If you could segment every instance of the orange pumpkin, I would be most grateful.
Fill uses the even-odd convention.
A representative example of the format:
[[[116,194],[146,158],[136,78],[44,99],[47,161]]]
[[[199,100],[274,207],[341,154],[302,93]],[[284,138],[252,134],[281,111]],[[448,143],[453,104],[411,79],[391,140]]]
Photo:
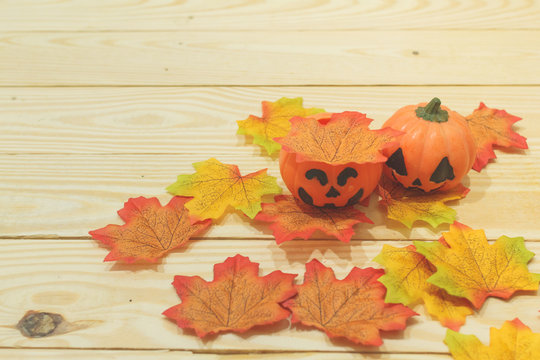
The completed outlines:
[[[385,172],[407,188],[417,188],[427,192],[438,190],[448,190],[458,185],[474,164],[476,148],[474,139],[465,119],[459,114],[442,105],[438,98],[433,98],[430,102],[406,106],[398,110],[383,126],[392,128],[403,132],[399,148],[392,153],[385,153],[388,158],[386,163]]]
[[[280,171],[285,184],[293,195],[308,204],[320,207],[341,207],[355,204],[367,198],[373,191],[377,185],[382,173],[383,163],[350,163],[337,165],[316,161],[297,161],[296,153],[290,153],[282,149],[280,153]],[[324,123],[328,121],[332,115],[331,112],[313,115],[309,117]]]
[[[350,163],[342,165],[332,165],[322,162],[307,161],[301,162],[296,162],[296,154],[282,150],[280,154],[280,169],[283,180],[293,195],[310,205],[322,207],[341,207],[355,204],[369,196],[376,187],[382,173],[383,163],[368,163],[362,164]]]

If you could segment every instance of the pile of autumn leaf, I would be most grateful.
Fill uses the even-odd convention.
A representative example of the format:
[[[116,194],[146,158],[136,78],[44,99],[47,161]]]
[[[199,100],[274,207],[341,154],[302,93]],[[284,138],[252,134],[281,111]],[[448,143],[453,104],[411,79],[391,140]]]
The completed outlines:
[[[525,248],[523,238],[501,237],[490,246],[482,230],[474,230],[454,221],[456,212],[443,203],[462,198],[470,191],[462,185],[446,193],[426,194],[406,189],[383,176],[377,191],[381,197],[380,204],[387,208],[388,217],[401,222],[409,228],[419,219],[435,227],[443,223],[453,223],[440,240],[432,242],[417,242],[403,249],[385,245],[375,260],[386,269],[354,268],[344,280],[337,280],[332,270],[314,259],[307,264],[303,284],[297,286],[293,281],[297,275],[275,271],[263,277],[259,276],[258,264],[238,254],[214,266],[214,281],[208,282],[199,277],[176,276],[173,283],[182,302],[163,313],[176,321],[179,327],[194,329],[199,337],[226,331],[243,332],[255,326],[271,324],[292,316],[291,321],[324,330],[330,337],[342,337],[363,345],[377,346],[382,344],[380,331],[405,329],[407,319],[417,314],[406,306],[424,303],[428,313],[449,328],[445,341],[456,359],[476,359],[479,352],[491,353],[494,348],[482,345],[475,337],[457,333],[466,316],[481,308],[488,295],[507,299],[519,290],[537,291],[540,275],[530,273],[526,266],[534,254]],[[242,176],[237,166],[222,163],[214,158],[194,164],[195,174],[181,176],[166,189],[175,196],[163,207],[156,198],[130,198],[118,213],[125,225],[112,225],[90,232],[93,238],[112,248],[105,261],[155,262],[168,252],[185,244],[189,239],[202,232],[231,208],[239,210],[252,220],[270,222],[277,243],[299,238],[308,239],[317,229],[347,243],[354,233],[353,226],[361,222],[372,223],[365,214],[353,207],[320,209],[300,202],[290,195],[279,195],[281,190],[274,177],[267,175],[266,169]],[[291,128],[289,120],[296,116],[307,116],[324,111],[320,109],[303,109],[301,98],[291,99],[283,98],[273,103],[264,101],[262,117],[250,115],[246,120],[238,121],[239,133],[249,135],[271,155],[280,150],[281,145],[273,139],[286,136]],[[492,145],[526,148],[525,139],[511,130],[512,124],[519,119],[501,110],[491,109],[482,104],[467,119],[478,146],[478,154],[474,169],[480,171],[494,155]],[[515,346],[524,347],[523,351],[540,351],[540,337],[516,319],[506,323],[501,330],[492,330],[492,342],[507,343],[509,349]],[[261,203],[264,195],[275,195],[275,202]],[[504,338],[505,334],[519,334],[509,339]]]

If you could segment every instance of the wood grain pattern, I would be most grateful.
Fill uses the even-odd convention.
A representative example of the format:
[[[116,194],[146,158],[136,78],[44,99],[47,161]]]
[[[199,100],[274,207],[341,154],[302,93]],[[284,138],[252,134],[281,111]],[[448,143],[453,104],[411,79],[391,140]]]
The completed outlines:
[[[540,126],[535,119],[540,119],[540,86],[486,87],[482,86],[460,87],[427,87],[206,87],[184,88],[151,87],[137,88],[0,88],[0,152],[10,154],[67,153],[148,154],[194,154],[222,156],[237,155],[260,159],[263,154],[257,145],[241,146],[247,142],[245,136],[235,136],[237,129],[236,120],[246,119],[249,114],[261,115],[261,100],[274,101],[282,97],[303,97],[307,107],[320,107],[332,112],[351,110],[363,112],[373,119],[372,128],[380,127],[400,106],[427,101],[436,95],[450,108],[468,116],[482,100],[489,106],[502,108],[525,119],[514,125],[519,132],[526,136],[533,147],[540,141]],[[525,161],[529,157],[519,157]]]
[[[253,226],[239,214],[229,214],[202,237],[166,257],[160,265],[132,267],[101,262],[108,251],[89,238],[87,231],[121,221],[115,213],[130,196],[157,196],[164,202],[171,197],[163,190],[179,173],[192,173],[191,163],[215,156],[248,172],[267,167],[272,175],[279,176],[277,162],[236,132],[235,121],[260,112],[260,101],[303,95],[307,106],[323,107],[329,111],[358,110],[375,119],[373,127],[378,127],[400,106],[439,96],[448,106],[466,115],[482,101],[525,118],[515,128],[528,139],[529,151],[497,151],[498,159],[480,173],[471,172],[465,184],[473,189],[467,198],[454,205],[459,220],[475,228],[485,228],[490,240],[502,235],[525,236],[528,249],[540,253],[540,122],[540,65],[540,0],[267,0],[108,0],[0,0],[0,359],[158,359],[375,359],[406,360],[451,359],[442,340],[446,331],[419,306],[414,309],[421,314],[402,332],[387,336],[381,349],[353,346],[345,341],[331,341],[320,331],[291,327],[285,321],[267,329],[255,329],[242,336],[227,334],[203,341],[164,318],[161,312],[179,301],[170,283],[175,274],[212,276],[212,265],[240,251],[260,263],[262,275],[279,269],[303,274],[305,263],[315,256],[334,268],[341,278],[354,266],[379,266],[371,261],[385,243],[404,247],[413,239],[435,240],[445,228],[416,227],[411,231],[387,221],[373,198],[367,212],[377,225],[360,225],[350,245],[320,237],[310,241],[292,241],[277,247],[266,224]],[[469,318],[461,332],[476,335],[487,344],[491,325],[497,327],[516,316],[539,333],[538,296],[520,295],[508,301],[489,299],[479,313]],[[70,322],[86,321],[92,326],[49,338],[28,339],[12,327],[30,309],[62,313]],[[538,256],[530,264],[531,271],[540,272]]]
[[[16,329],[0,326],[0,347],[34,347],[169,349],[218,352],[223,351],[326,351],[397,352],[401,353],[420,352],[447,353],[443,340],[446,330],[439,323],[426,316],[421,305],[414,309],[422,315],[414,318],[402,333],[384,335],[384,345],[378,349],[355,346],[345,341],[328,339],[324,333],[314,330],[292,327],[285,321],[267,329],[255,329],[243,335],[226,334],[201,340],[192,334],[177,329],[176,325],[160,315],[163,310],[180,301],[170,284],[175,274],[198,275],[208,280],[212,278],[212,265],[238,252],[261,264],[261,274],[266,274],[278,268],[285,272],[299,274],[298,282],[302,281],[305,263],[314,257],[323,258],[326,265],[333,267],[338,278],[342,278],[355,266],[364,267],[377,265],[371,261],[387,241],[367,241],[350,245],[327,241],[298,241],[277,247],[272,241],[202,240],[193,242],[185,250],[172,253],[160,264],[148,266],[125,266],[101,262],[107,251],[90,240],[1,240],[0,268],[0,325],[15,324],[27,309],[61,313],[69,321],[91,321],[93,326],[61,335],[37,339],[24,338]],[[520,295],[506,301],[490,298],[478,314],[468,318],[461,332],[476,334],[484,343],[489,340],[489,326],[499,326],[507,319],[519,317],[536,332],[540,331],[536,296]],[[529,265],[531,271],[540,273],[540,260],[536,256]],[[526,246],[537,254],[540,250],[540,242],[528,242]],[[394,243],[395,246],[406,246],[409,242]]]
[[[307,30],[318,29],[323,30],[377,29],[381,30],[394,29],[538,29],[540,25],[537,20],[540,13],[537,0],[492,0],[488,1],[474,0],[428,0],[404,0],[396,1],[364,0],[360,1],[344,0],[323,1],[317,0],[274,0],[270,1],[240,0],[201,1],[193,0],[176,1],[170,0],[139,1],[135,0],[119,0],[103,2],[88,0],[67,1],[49,0],[34,1],[13,0],[4,4],[0,16],[0,31],[64,31],[127,30],[140,31],[163,30]]]
[[[270,174],[279,177],[277,160],[264,156],[257,145],[246,144],[244,136],[235,136],[237,119],[245,119],[249,113],[259,114],[261,99],[273,100],[283,96],[304,95],[306,105],[323,107],[330,111],[349,109],[364,111],[374,118],[374,127],[379,127],[400,105],[418,102],[436,93],[451,107],[465,114],[475,108],[480,99],[524,117],[517,127],[528,139],[530,150],[522,152],[497,152],[499,158],[480,173],[471,171],[467,184],[473,191],[455,207],[461,221],[475,228],[485,228],[492,239],[504,234],[540,240],[540,233],[536,221],[540,210],[536,205],[540,200],[540,124],[532,119],[540,117],[536,104],[540,87],[500,87],[339,88],[122,88],[106,89],[8,88],[0,89],[0,149],[5,154],[0,157],[1,182],[0,195],[0,216],[3,220],[2,236],[87,236],[87,232],[110,223],[118,223],[116,212],[130,196],[158,196],[163,202],[170,198],[163,189],[175,180],[177,175],[193,173],[191,163],[215,157],[226,163],[238,164],[244,173],[269,168]],[[367,212],[377,226],[358,225],[356,239],[368,238],[399,239],[407,238],[434,239],[437,232],[427,227],[418,227],[409,232],[399,225],[386,222],[374,199]],[[272,238],[267,227],[252,227],[240,216],[232,214],[204,235],[213,237]]]
[[[116,213],[128,198],[140,196],[157,196],[164,205],[171,197],[164,188],[175,181],[177,175],[194,173],[191,162],[202,160],[215,155],[208,151],[188,155],[32,155],[0,156],[0,169],[2,176],[0,191],[0,217],[3,223],[1,234],[7,236],[88,237],[88,231],[102,227],[110,223],[122,223]],[[470,172],[466,183],[472,190],[466,198],[451,206],[458,212],[458,220],[472,227],[486,229],[489,238],[494,239],[504,234],[510,236],[522,236],[531,240],[540,240],[540,234],[537,220],[540,216],[540,190],[538,174],[539,153],[537,144],[533,144],[534,155],[526,155],[499,153],[498,163],[490,165],[480,173]],[[358,224],[353,239],[436,239],[438,232],[448,228],[444,224],[435,230],[427,226],[417,226],[411,231],[395,222],[386,220],[383,209],[379,208],[374,196],[368,209],[360,207],[376,225]],[[230,213],[202,236],[207,237],[259,238],[268,239],[273,238],[267,224],[249,221],[239,213]],[[222,162],[238,165],[244,174],[264,168],[269,168],[269,174],[279,178],[278,162],[270,159],[241,154],[234,156],[218,156]],[[286,190],[284,183],[279,179],[278,184]]]
[[[536,71],[540,54],[540,47],[530,45],[538,42],[540,30],[506,31],[443,31],[439,30],[399,31],[360,31],[322,31],[246,31],[242,32],[218,31],[192,31],[176,32],[18,33],[6,32],[0,36],[0,61],[2,68],[0,75],[0,86],[23,86],[176,85],[383,85],[520,84],[540,84],[540,72]]]
[[[187,351],[163,350],[138,350],[133,351],[121,350],[88,350],[48,349],[45,351],[41,349],[0,349],[0,359],[7,360],[23,360],[32,359],[39,360],[43,359],[82,360],[93,360],[97,359],[106,360],[112,359],[139,360],[151,360],[160,359],[169,360],[173,359],[192,360],[250,360],[254,359],[263,360],[335,360],[337,356],[340,360],[363,359],[414,360],[447,360],[451,359],[450,355],[429,353],[430,354],[397,354],[387,353],[383,355],[376,353],[342,353],[337,354],[332,352],[292,352],[260,353],[244,354],[240,353],[230,354],[214,354],[194,353]]]

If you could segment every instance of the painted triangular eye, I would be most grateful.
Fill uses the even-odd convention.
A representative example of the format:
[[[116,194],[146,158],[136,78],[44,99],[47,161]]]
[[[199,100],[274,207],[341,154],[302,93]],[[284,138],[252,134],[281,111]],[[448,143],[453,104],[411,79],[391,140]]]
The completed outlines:
[[[398,174],[404,176],[408,175],[407,170],[404,161],[403,153],[401,148],[398,148],[388,159],[385,164],[392,169]]]
[[[337,178],[337,182],[339,186],[344,186],[349,178],[355,178],[358,176],[358,172],[353,168],[349,167],[347,167],[339,174]]]
[[[440,162],[430,178],[430,181],[437,183],[441,183],[445,181],[446,180],[451,180],[455,178],[454,171],[453,173],[453,168],[450,164],[448,158],[449,157],[444,157]]]
[[[305,174],[305,177],[309,180],[314,179],[312,178],[317,178],[321,185],[325,185],[328,183],[328,179],[326,173],[323,171],[319,169],[310,169],[312,170],[308,170]]]

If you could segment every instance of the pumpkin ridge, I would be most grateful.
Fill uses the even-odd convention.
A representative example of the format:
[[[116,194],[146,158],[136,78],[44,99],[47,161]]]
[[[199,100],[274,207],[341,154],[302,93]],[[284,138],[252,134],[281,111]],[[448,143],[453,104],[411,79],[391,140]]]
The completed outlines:
[[[427,124],[429,125],[425,131],[424,137],[423,141],[424,145],[422,148],[421,154],[420,155],[419,160],[417,163],[416,171],[417,177],[421,176],[421,167],[423,163],[423,159],[426,147],[425,144],[425,139],[429,139],[428,135],[429,135],[432,130],[433,132],[432,126],[432,122],[431,122]],[[418,121],[416,126],[411,129],[412,132],[413,128],[416,132],[416,128],[421,126],[424,124],[420,121]]]

